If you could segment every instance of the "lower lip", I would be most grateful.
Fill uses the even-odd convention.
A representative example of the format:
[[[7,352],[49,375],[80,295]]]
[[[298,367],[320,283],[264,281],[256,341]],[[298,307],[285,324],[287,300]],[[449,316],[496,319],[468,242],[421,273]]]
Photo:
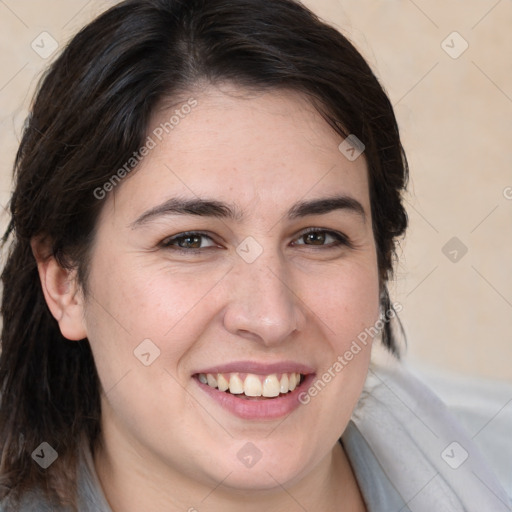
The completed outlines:
[[[314,378],[314,374],[309,374],[299,386],[285,395],[273,398],[269,398],[258,400],[249,400],[239,397],[228,392],[218,390],[200,382],[197,378],[193,379],[206,394],[227,410],[240,418],[248,420],[272,420],[280,418],[289,414],[302,405],[299,399],[299,395],[304,391],[308,389]]]

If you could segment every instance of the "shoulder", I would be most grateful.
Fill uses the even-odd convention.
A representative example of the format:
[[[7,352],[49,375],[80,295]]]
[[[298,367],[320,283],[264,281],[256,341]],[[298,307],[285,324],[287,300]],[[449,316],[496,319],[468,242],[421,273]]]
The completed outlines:
[[[20,502],[15,504],[8,503],[4,501],[0,502],[0,512],[68,512],[67,508],[56,507],[56,506],[45,499],[42,494],[34,491],[35,492],[26,493],[22,498]]]
[[[47,499],[44,493],[39,489],[31,489],[22,495],[19,501],[14,502],[13,500],[4,500],[0,501],[0,512],[73,512],[70,507],[59,505]]]
[[[470,431],[450,405],[443,390],[424,379],[417,370],[395,359],[386,361],[372,361],[362,394],[352,416],[353,421],[391,482],[405,501],[416,495],[415,502],[420,503],[428,509],[434,505],[436,510],[464,511],[469,512],[487,510],[492,502],[495,510],[510,510],[507,504],[510,500],[511,487],[507,482],[506,472],[502,468],[510,467],[510,456],[504,457],[504,465],[500,466],[489,454],[489,449],[478,438],[486,427],[485,422],[480,421],[480,430]],[[490,426],[492,415],[485,420]]]
[[[510,433],[512,429],[512,383],[485,378],[460,376],[425,367],[413,369],[414,373],[436,393],[446,405],[452,414],[456,417],[480,451],[498,478],[508,494],[512,498],[512,444],[510,440]]]

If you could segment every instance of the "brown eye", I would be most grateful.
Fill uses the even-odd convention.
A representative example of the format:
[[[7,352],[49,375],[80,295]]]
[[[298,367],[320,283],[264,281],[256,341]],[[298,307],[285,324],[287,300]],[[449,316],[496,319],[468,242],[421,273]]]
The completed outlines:
[[[327,248],[344,245],[350,246],[348,239],[343,235],[339,233],[327,230],[317,229],[310,229],[300,235],[294,243],[294,245],[302,245],[326,247]]]
[[[162,246],[166,248],[192,252],[197,251],[215,246],[215,244],[211,238],[211,237],[203,233],[190,232],[192,233],[182,233],[166,239],[162,242]]]
[[[304,238],[305,244],[312,245],[321,245],[325,244],[326,236],[325,232],[312,232],[306,234],[302,236],[303,240]]]
[[[201,247],[201,243],[202,237],[199,235],[189,235],[181,237],[180,237],[174,240],[177,241],[177,245],[182,248],[188,248],[197,249]]]

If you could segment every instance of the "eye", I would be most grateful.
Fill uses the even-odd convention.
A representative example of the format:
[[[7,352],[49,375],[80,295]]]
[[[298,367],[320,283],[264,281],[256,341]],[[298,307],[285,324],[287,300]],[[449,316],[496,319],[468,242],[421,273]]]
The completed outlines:
[[[202,250],[219,246],[213,241],[212,237],[202,232],[184,232],[167,238],[161,242],[161,247],[182,253],[187,253],[189,254],[202,252]],[[301,233],[295,240],[292,245],[298,245],[315,247],[333,248],[339,246],[345,246],[352,247],[351,241],[344,235],[334,231],[318,228],[309,228]]]
[[[351,246],[350,242],[346,236],[338,232],[317,228],[313,228],[302,232],[298,238],[293,243],[293,245],[306,245],[320,247],[325,247],[329,248],[342,245]]]
[[[211,237],[202,232],[184,232],[166,239],[162,243],[162,247],[178,250],[182,252],[192,252],[216,246]]]

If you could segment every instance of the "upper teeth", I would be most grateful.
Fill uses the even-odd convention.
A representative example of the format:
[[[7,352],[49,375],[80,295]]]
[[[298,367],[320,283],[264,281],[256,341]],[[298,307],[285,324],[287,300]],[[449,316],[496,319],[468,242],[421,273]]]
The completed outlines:
[[[206,384],[213,388],[217,388],[221,391],[228,391],[233,394],[244,394],[251,397],[275,397],[282,393],[287,393],[294,390],[300,382],[301,378],[301,373],[282,373],[279,379],[277,374],[264,375],[232,373],[228,374],[224,374],[220,373],[216,374],[209,374],[200,373],[197,378],[204,384]]]

